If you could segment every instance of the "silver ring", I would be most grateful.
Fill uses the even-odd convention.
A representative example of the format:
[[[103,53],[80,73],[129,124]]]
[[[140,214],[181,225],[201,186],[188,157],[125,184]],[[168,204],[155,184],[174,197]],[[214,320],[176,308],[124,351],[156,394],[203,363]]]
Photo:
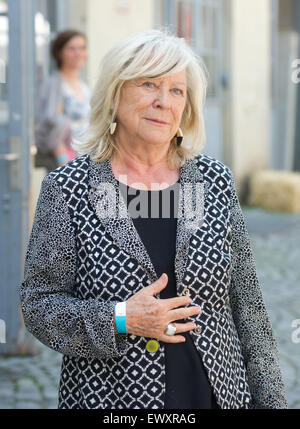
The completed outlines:
[[[170,335],[174,335],[176,331],[176,327],[175,324],[171,323],[170,325],[169,323],[166,329],[165,334]]]

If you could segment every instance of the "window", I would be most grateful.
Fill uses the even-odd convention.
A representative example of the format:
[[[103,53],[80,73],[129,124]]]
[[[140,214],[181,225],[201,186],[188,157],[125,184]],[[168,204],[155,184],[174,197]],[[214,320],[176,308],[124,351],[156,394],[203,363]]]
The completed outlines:
[[[184,37],[185,39],[202,59],[208,69],[209,77],[207,97],[211,99],[216,98],[220,95],[221,77],[220,73],[221,67],[221,27],[222,21],[221,4],[221,0],[165,0],[164,5],[164,20],[166,25],[179,37]]]

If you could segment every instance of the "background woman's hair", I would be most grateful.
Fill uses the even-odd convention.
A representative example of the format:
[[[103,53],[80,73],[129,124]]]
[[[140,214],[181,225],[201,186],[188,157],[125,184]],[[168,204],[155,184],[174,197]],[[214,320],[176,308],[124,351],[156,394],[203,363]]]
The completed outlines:
[[[119,101],[121,88],[124,82],[131,79],[143,77],[155,78],[170,75],[186,69],[187,75],[187,101],[182,117],[181,126],[184,137],[182,144],[177,147],[175,138],[171,140],[168,155],[168,161],[170,168],[183,164],[187,159],[191,159],[201,151],[205,142],[205,131],[203,115],[203,109],[206,96],[207,80],[208,72],[201,60],[184,40],[169,34],[167,30],[148,30],[123,41],[110,50],[102,59],[100,65],[100,72],[91,99],[91,112],[90,125],[81,142],[73,141],[72,146],[79,154],[89,154],[93,161],[102,162],[109,158],[118,148],[114,139],[109,132],[109,125],[115,119]]]
[[[51,54],[54,59],[56,62],[57,68],[60,69],[63,65],[60,57],[62,51],[64,47],[73,37],[80,36],[87,40],[86,35],[79,31],[70,29],[62,32],[58,33],[51,43],[51,49],[50,47]]]

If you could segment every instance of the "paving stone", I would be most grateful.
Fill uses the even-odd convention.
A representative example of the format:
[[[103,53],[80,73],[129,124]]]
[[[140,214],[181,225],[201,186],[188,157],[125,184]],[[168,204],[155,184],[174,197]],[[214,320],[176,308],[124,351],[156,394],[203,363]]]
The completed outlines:
[[[58,389],[52,388],[53,387],[48,387],[43,393],[44,398],[48,401],[49,400],[58,400]]]
[[[34,380],[27,378],[23,378],[18,380],[17,389],[15,396],[17,400],[22,400],[24,399],[32,401],[40,401],[41,397],[41,393],[37,385],[37,384]]]
[[[15,407],[17,409],[41,409],[43,408],[42,405],[36,402],[25,401],[19,402],[18,401]]]
[[[293,329],[291,325],[293,320],[300,318],[300,250],[299,246],[300,240],[300,215],[294,215],[273,213],[259,209],[255,210],[243,208],[255,259],[258,276],[267,310],[269,314],[278,347],[281,368],[286,388],[286,394],[288,402],[290,408],[300,408],[300,344],[292,343],[292,333]]]
[[[12,409],[16,408],[14,406],[14,402],[12,398],[3,398],[1,397],[0,405],[0,409]]]
[[[58,409],[58,399],[56,400],[52,399],[45,402],[45,409]]]
[[[9,396],[13,395],[15,389],[14,384],[12,381],[6,380],[4,378],[4,380],[0,378],[0,398],[5,396],[5,395]]]

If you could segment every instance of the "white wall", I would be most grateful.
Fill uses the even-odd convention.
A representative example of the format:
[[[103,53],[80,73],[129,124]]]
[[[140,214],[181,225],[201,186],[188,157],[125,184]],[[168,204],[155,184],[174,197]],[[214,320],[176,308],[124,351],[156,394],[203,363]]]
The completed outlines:
[[[90,0],[86,3],[87,11],[86,29],[89,42],[89,54],[87,74],[88,83],[91,89],[96,82],[98,74],[100,60],[105,53],[119,41],[131,35],[153,27],[154,13],[154,8],[155,2],[152,0],[129,0],[125,1],[115,0]],[[118,4],[128,4],[128,10],[122,11],[118,9]]]
[[[241,183],[246,176],[257,169],[269,167],[271,158],[270,151],[271,78],[270,71],[271,49],[271,28],[271,0],[232,0],[231,20],[232,24],[231,45],[231,87],[230,122],[231,134],[232,166],[238,183]]]

